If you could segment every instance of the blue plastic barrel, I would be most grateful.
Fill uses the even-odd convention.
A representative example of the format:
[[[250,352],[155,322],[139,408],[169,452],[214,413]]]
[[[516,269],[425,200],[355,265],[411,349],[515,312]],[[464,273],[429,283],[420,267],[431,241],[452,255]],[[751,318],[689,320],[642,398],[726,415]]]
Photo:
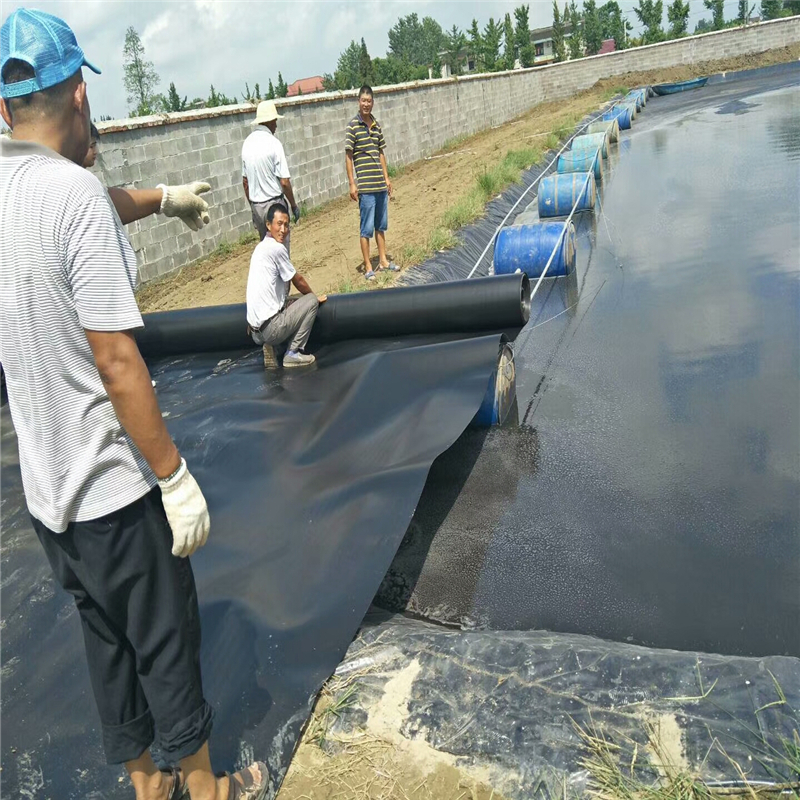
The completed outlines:
[[[637,111],[641,111],[644,105],[643,99],[641,94],[637,92],[633,91],[628,93],[623,99],[623,104],[627,103],[631,103],[635,104]]]
[[[568,151],[559,156],[557,164],[557,172],[560,174],[582,172],[586,172],[593,169],[596,181],[602,180],[603,174],[603,162],[600,154],[595,160],[595,156],[598,152],[597,148],[593,151],[588,148]]]
[[[577,148],[573,148],[571,152],[576,154],[576,158],[589,156],[589,164],[595,163],[595,172],[598,168],[596,164],[600,164],[601,174],[603,169],[602,164],[602,157],[600,149],[592,145],[587,146],[581,146]],[[588,164],[585,171],[589,171],[589,167]]]
[[[630,110],[632,122],[636,118],[639,112],[637,105],[635,100],[625,100],[619,107]]]
[[[571,149],[591,149],[600,148],[603,159],[608,157],[608,136],[604,133],[593,133],[591,134],[586,134],[575,137],[572,142]]]
[[[513,349],[508,342],[502,342],[500,350],[497,367],[490,377],[488,387],[481,405],[472,421],[471,426],[485,428],[503,424],[507,418],[513,406],[516,395],[516,375]]]
[[[614,143],[618,141],[619,137],[619,125],[616,119],[611,120],[601,120],[590,123],[586,129],[586,134],[606,133],[609,142]]]
[[[509,227],[502,229],[496,238],[494,252],[494,266],[495,274],[512,274],[518,271],[525,272],[530,278],[539,279],[551,255],[556,250],[545,277],[565,276],[574,270],[576,254],[576,236],[574,227],[571,222],[565,229],[565,221],[541,221],[536,223]]]
[[[596,194],[596,186],[593,174],[589,172],[548,175],[540,183],[538,193],[538,210],[540,219],[558,216],[568,216],[575,205],[576,213],[592,210],[595,204]]]
[[[618,106],[612,110],[603,114],[603,120],[617,120],[620,129],[626,130],[631,128],[632,118],[629,110]]]

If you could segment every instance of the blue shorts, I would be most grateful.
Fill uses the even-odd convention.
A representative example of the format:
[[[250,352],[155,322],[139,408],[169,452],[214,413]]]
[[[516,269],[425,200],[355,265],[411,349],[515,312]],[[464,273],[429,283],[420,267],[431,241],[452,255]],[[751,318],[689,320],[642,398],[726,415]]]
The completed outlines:
[[[360,225],[360,237],[371,239],[375,231],[384,232],[388,229],[388,191],[372,193],[359,193]]]

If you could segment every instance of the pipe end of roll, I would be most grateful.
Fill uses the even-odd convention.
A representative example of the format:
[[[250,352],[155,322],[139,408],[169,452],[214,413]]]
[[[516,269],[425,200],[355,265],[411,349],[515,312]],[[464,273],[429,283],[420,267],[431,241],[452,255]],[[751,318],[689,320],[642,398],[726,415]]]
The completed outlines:
[[[502,340],[498,357],[497,368],[492,374],[482,403],[471,424],[474,427],[487,428],[503,424],[507,419],[516,399],[516,371],[513,348],[510,343]]]

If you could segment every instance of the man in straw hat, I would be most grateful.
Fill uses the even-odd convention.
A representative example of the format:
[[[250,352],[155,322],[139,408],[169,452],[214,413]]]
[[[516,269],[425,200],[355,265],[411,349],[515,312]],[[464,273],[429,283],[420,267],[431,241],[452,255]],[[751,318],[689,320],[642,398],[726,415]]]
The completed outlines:
[[[0,112],[13,134],[0,142],[0,353],[18,445],[23,487],[35,530],[58,581],[74,597],[82,625],[88,664],[108,763],[124,763],[139,800],[177,800],[188,786],[193,800],[261,800],[269,789],[268,769],[260,761],[232,776],[216,777],[211,768],[208,745],[214,713],[203,695],[200,667],[200,626],[195,584],[188,556],[205,543],[211,526],[205,498],[166,429],[150,379],[131,331],[143,325],[133,292],[137,269],[135,254],[101,184],[82,166],[90,143],[90,109],[82,67],[94,71],[65,21],[43,12],[17,8],[0,28]],[[164,773],[157,768],[149,751],[156,742],[172,768]]]
[[[272,100],[266,100],[259,103],[253,124],[257,128],[246,138],[242,148],[242,181],[245,195],[251,206],[254,225],[262,241],[267,234],[267,212],[273,204],[280,203],[288,213],[290,209],[296,223],[300,218],[300,211],[294,197],[288,165],[283,146],[275,135],[278,119],[282,118]],[[289,251],[289,236],[284,244]]]

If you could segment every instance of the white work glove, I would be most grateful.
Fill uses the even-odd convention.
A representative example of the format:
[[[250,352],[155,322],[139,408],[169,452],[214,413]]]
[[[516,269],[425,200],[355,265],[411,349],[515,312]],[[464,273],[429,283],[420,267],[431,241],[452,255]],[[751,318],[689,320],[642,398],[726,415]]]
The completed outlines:
[[[200,194],[210,191],[211,187],[208,183],[196,181],[186,185],[170,186],[160,184],[156,187],[162,189],[163,195],[159,212],[168,217],[178,217],[193,231],[199,230],[210,221],[207,202],[201,198]]]
[[[210,522],[206,501],[194,477],[189,473],[185,460],[181,458],[180,468],[169,478],[157,481],[161,490],[163,506],[173,534],[172,555],[180,557],[188,557],[205,544],[209,534]]]

